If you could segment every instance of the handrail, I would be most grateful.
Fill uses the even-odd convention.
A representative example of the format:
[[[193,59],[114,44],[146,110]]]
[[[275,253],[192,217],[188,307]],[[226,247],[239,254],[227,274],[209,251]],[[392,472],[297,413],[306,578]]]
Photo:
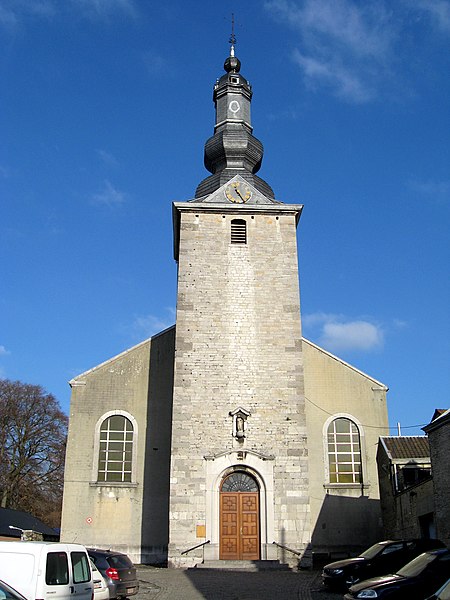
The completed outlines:
[[[274,541],[272,543],[279,547],[292,553],[298,556],[300,556],[303,554],[286,546],[280,544]]]
[[[208,540],[195,546],[185,551],[181,552],[181,555],[189,553],[189,552],[205,545],[210,543],[210,540]]]

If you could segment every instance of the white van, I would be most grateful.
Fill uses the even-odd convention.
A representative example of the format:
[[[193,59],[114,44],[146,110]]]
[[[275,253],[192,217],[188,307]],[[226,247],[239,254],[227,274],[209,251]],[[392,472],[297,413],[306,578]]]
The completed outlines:
[[[72,544],[45,542],[18,541],[16,542],[0,542],[0,579],[12,586],[28,600],[93,600],[93,588],[92,575],[88,556],[84,546],[77,544]]]

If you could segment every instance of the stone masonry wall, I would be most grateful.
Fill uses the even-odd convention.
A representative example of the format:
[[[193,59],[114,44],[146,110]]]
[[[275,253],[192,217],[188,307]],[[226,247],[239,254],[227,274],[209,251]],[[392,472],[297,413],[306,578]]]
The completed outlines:
[[[277,214],[276,208],[243,215],[236,206],[235,214],[214,212],[200,207],[198,212],[181,212],[172,445],[169,560],[196,543],[196,524],[205,520],[205,456],[231,450],[237,446],[275,456],[273,485],[275,506],[267,509],[273,512],[276,541],[282,540],[288,547],[301,548],[310,540],[306,430],[304,400],[295,213]],[[232,418],[229,413],[239,407],[249,411],[245,441],[240,446],[232,434]],[[232,218],[244,218],[247,224],[247,245],[230,244],[230,226]]]

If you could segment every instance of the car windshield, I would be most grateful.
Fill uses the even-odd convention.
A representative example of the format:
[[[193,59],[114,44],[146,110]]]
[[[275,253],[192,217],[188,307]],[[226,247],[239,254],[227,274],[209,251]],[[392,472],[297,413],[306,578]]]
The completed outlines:
[[[382,544],[378,543],[372,546],[359,555],[359,557],[362,557],[367,559],[371,559],[373,558],[382,552],[386,546],[386,544]]]
[[[436,559],[437,555],[428,553],[423,553],[414,559],[398,571],[397,570],[397,574],[406,577],[414,577],[422,573],[427,566]]]
[[[6,584],[0,583],[0,600],[19,600],[23,599],[24,600],[23,596],[17,594],[13,594],[9,587]]]
[[[450,578],[449,581],[442,587],[437,596],[438,600],[450,600]]]

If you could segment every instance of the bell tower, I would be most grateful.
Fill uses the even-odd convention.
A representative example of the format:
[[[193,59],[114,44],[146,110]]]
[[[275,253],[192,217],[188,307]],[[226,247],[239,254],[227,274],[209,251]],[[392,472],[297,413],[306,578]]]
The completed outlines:
[[[174,254],[178,264],[178,275],[170,494],[169,563],[177,566],[194,564],[204,559],[241,559],[260,560],[277,559],[278,548],[273,541],[304,553],[310,540],[308,467],[296,229],[303,206],[277,201],[270,185],[256,175],[261,165],[263,154],[262,143],[253,135],[250,114],[252,88],[241,72],[232,35],[230,54],[224,65],[225,72],[214,85],[213,99],[216,111],[214,134],[205,144],[205,165],[211,174],[198,185],[194,200],[173,203]]]

